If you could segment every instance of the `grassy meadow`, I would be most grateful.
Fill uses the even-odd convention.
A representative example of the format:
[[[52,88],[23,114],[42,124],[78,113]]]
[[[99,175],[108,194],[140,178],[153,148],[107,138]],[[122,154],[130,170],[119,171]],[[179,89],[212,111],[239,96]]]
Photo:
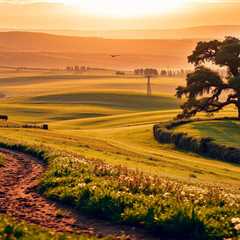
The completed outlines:
[[[160,145],[152,138],[152,125],[158,122],[170,120],[177,115],[179,102],[174,98],[174,92],[177,85],[185,81],[181,78],[153,78],[153,97],[146,97],[146,79],[131,75],[121,76],[114,76],[113,72],[100,72],[92,72],[88,75],[74,74],[64,74],[60,76],[59,73],[37,72],[16,73],[12,72],[10,77],[6,74],[2,74],[0,79],[1,93],[5,95],[0,104],[0,112],[9,116],[10,122],[38,124],[43,123],[49,123],[50,131],[46,132],[41,130],[23,129],[1,129],[2,137],[46,143],[60,149],[67,146],[67,150],[76,152],[87,158],[96,158],[115,165],[121,164],[130,168],[142,170],[148,173],[196,182],[218,182],[224,184],[233,184],[237,185],[240,178],[240,170],[238,166],[200,157],[196,155],[178,151],[170,145]],[[233,114],[232,109],[228,109],[223,114]]]
[[[134,191],[126,179],[126,187],[132,189],[126,197],[118,194],[121,175],[130,177],[133,171],[141,177],[142,173],[153,178],[160,177],[168,179],[163,185],[167,193],[169,180],[171,197],[181,195],[181,191],[187,192],[191,188],[207,185],[206,202],[200,202],[196,204],[197,213],[210,221],[209,215],[214,214],[214,219],[207,230],[207,238],[201,239],[221,239],[220,232],[224,225],[225,236],[236,236],[237,232],[231,232],[231,226],[227,222],[238,213],[237,207],[231,208],[231,203],[226,200],[226,209],[221,214],[217,212],[222,210],[221,189],[226,190],[226,195],[239,193],[240,169],[238,165],[205,158],[201,156],[176,149],[171,145],[157,143],[153,137],[152,126],[158,122],[171,120],[179,111],[179,103],[174,96],[176,86],[184,82],[183,78],[153,78],[153,97],[146,97],[146,80],[132,75],[116,76],[111,72],[105,73],[94,72],[88,75],[66,74],[39,72],[35,73],[3,72],[0,76],[1,94],[0,113],[9,116],[9,127],[13,123],[49,124],[49,131],[37,129],[7,128],[3,122],[0,131],[0,142],[20,143],[29,146],[37,146],[41,149],[53,149],[57,152],[79,157],[93,162],[98,161],[112,167],[87,166],[75,164],[69,160],[71,165],[62,171],[61,166],[69,166],[69,162],[54,162],[55,170],[51,169],[42,185],[44,194],[53,199],[60,199],[65,202],[72,201],[78,206],[82,203],[86,211],[95,206],[102,206],[95,210],[97,215],[107,214],[106,210],[96,194],[106,197],[100,188],[102,180],[111,195],[112,212],[124,205],[122,210],[116,213],[116,219],[108,219],[133,224],[144,222],[146,226],[156,228],[160,227],[162,231],[171,232],[171,221],[178,223],[178,215],[191,216],[187,221],[194,221],[194,227],[201,229],[206,222],[194,217],[194,211],[188,209],[193,207],[191,192],[187,193],[186,201],[180,196],[180,209],[178,201],[169,199],[169,205],[162,201],[158,194],[163,193],[161,189],[153,187],[146,193],[138,186]],[[234,121],[228,124],[221,122],[216,124],[206,122],[198,124],[185,125],[184,130],[201,136],[207,134],[225,143],[239,144],[236,136],[240,133],[234,129],[240,127]],[[229,108],[218,114],[220,116],[234,116],[234,109]],[[162,216],[160,210],[155,208],[155,204],[160,204],[166,211],[166,216]],[[91,189],[79,188],[80,184],[87,184],[90,177]],[[218,217],[228,213],[225,221],[221,219],[222,225],[217,223]],[[135,211],[139,206],[139,213],[131,212],[129,206],[134,206]],[[174,180],[178,184],[187,185],[176,190]],[[201,207],[205,204],[211,206],[201,213]],[[155,180],[146,179],[146,183],[156,184]],[[194,196],[200,197],[199,192],[194,190]],[[227,131],[232,131],[228,138],[225,137]],[[218,188],[219,192],[214,193],[213,186]],[[152,209],[145,210],[147,202]],[[172,220],[165,226],[168,217]],[[136,175],[135,182],[140,182]],[[176,208],[178,212],[170,212]],[[157,196],[154,201],[151,196]],[[63,189],[66,184],[69,188]],[[131,195],[136,191],[136,196]],[[214,238],[217,233],[219,238]]]
[[[185,132],[192,136],[199,137],[210,137],[214,139],[217,143],[232,147],[240,147],[239,137],[240,131],[240,126],[239,122],[235,121],[231,121],[227,120],[229,121],[213,121],[207,122],[209,121],[203,122],[195,122],[188,124],[186,124],[182,126],[175,129],[177,131]]]

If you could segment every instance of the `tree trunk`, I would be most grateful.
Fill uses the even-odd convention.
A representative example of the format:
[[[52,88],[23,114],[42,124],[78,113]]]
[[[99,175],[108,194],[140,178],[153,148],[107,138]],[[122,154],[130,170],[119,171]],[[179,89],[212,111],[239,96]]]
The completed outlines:
[[[237,106],[238,112],[238,118],[240,121],[240,106]]]
[[[238,118],[240,121],[240,98],[238,98],[238,102],[236,106],[237,106],[238,112]]]

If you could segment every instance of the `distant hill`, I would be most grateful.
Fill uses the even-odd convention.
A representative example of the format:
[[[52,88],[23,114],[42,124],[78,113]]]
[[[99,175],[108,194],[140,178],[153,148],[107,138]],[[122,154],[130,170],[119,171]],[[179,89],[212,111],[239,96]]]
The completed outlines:
[[[111,39],[91,37],[85,37],[67,36],[30,32],[0,32],[0,44],[1,48],[5,47],[8,52],[10,49],[15,52],[76,52],[86,54],[132,54],[136,54],[169,55],[184,54],[189,53],[189,51],[196,42],[196,40],[186,39],[188,40],[162,39]]]
[[[202,26],[185,28],[175,29],[163,29],[157,30],[159,29],[145,30],[131,30],[113,31],[109,31],[98,33],[98,36],[102,36],[116,38],[141,38],[150,39],[148,38],[155,39],[217,39],[225,38],[224,37],[229,35],[233,36],[240,37],[240,25],[221,25],[217,26]],[[85,33],[89,36],[94,36],[94,32],[90,33],[83,32],[82,35],[83,37]]]
[[[55,68],[64,67],[68,65],[87,65],[93,67],[104,67],[118,69],[130,69],[138,67],[176,68],[189,67],[186,57],[191,53],[197,42],[201,39],[221,38],[227,35],[240,36],[240,26],[204,26],[170,30],[135,30],[109,31],[101,34],[105,36],[109,35],[109,38],[95,37],[93,33],[88,32],[88,35],[93,37],[66,36],[46,33],[13,31],[7,32],[0,32],[0,65],[15,66],[38,67]],[[128,39],[121,39],[120,36],[128,36]],[[109,55],[120,55],[119,57],[113,58]]]
[[[168,29],[141,29],[119,30],[110,30],[106,31],[96,30],[97,31],[91,30],[73,30],[69,29],[55,30],[46,30],[42,29],[34,30],[34,32],[43,32],[51,34],[63,35],[68,36],[93,37],[107,38],[122,39],[178,39],[209,39],[222,38],[228,35],[232,35],[235,36],[240,37],[240,25],[220,25],[214,26],[200,26],[184,28]],[[9,29],[0,29],[0,31],[4,32],[13,30]],[[26,31],[25,29],[21,29],[21,31]]]
[[[137,67],[181,67],[187,65],[186,56],[190,54],[197,41],[189,39],[185,40],[149,39],[110,39],[91,37],[76,37],[56,35],[43,33],[23,32],[0,32],[0,65],[15,66],[42,67],[64,67],[68,65],[86,65],[94,67],[105,67],[117,69],[131,69]],[[121,55],[115,58],[110,57],[114,54]]]

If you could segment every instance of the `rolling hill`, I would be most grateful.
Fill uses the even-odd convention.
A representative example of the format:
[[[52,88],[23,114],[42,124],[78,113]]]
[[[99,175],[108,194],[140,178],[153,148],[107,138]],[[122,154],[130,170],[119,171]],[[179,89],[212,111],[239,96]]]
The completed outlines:
[[[212,25],[208,26],[199,26],[182,28],[164,29],[140,29],[120,30],[98,31],[89,31],[67,30],[49,30],[46,32],[53,34],[61,34],[65,35],[101,37],[109,38],[122,39],[164,39],[209,39],[222,38],[229,35],[238,37],[240,34],[240,25]]]
[[[91,31],[63,30],[48,30],[49,33],[16,31],[0,32],[0,65],[55,68],[58,67],[65,67],[68,65],[86,65],[94,67],[99,67],[108,66],[115,69],[131,69],[139,67],[174,68],[189,68],[186,59],[200,39],[222,38],[227,35],[240,36],[240,25],[233,26],[205,26],[177,29],[155,30],[122,30],[97,32]],[[121,56],[113,59],[109,56],[113,53]],[[64,33],[68,35],[55,35]],[[71,34],[76,36],[69,36]]]
[[[42,33],[26,32],[0,32],[0,44],[1,48],[5,47],[8,52],[10,50],[18,52],[76,52],[84,54],[100,54],[104,53],[109,54],[113,53],[120,54],[137,54],[142,55],[146,54],[159,55],[169,55],[184,54],[188,53],[197,40],[191,40],[157,39],[111,39],[92,37],[87,37],[65,36]],[[174,51],[171,52],[172,47],[174,47]]]
[[[90,37],[75,37],[55,35],[43,33],[21,32],[2,32],[0,35],[0,65],[39,67],[63,67],[74,64],[85,65],[89,65],[95,67],[102,67],[107,65],[111,68],[118,68],[131,69],[137,67],[178,67],[187,66],[186,61],[186,57],[191,51],[196,44],[196,40],[179,40],[135,39],[109,39]],[[109,56],[112,54],[118,54],[121,56],[113,59]]]
[[[205,26],[199,26],[180,28],[158,29],[134,29],[100,30],[88,30],[66,29],[33,29],[32,32],[45,32],[43,33],[62,35],[68,36],[89,37],[94,37],[112,39],[203,39],[222,38],[228,35],[239,37],[240,35],[240,25],[207,25]],[[16,29],[6,28],[0,28],[0,32],[5,32],[16,31]],[[18,29],[23,32],[28,31],[25,29]]]

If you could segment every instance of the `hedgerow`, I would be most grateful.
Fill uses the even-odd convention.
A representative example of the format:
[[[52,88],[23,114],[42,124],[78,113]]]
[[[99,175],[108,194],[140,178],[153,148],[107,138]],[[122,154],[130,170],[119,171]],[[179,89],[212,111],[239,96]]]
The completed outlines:
[[[190,136],[186,133],[181,133],[175,132],[172,130],[178,126],[196,121],[207,121],[203,119],[196,119],[194,120],[187,120],[175,121],[154,125],[153,130],[155,139],[161,143],[174,144],[177,148],[196,153],[209,157],[221,160],[228,162],[236,163],[240,163],[240,148],[235,147],[231,147],[219,144],[213,141],[214,139],[207,137],[203,138]],[[212,120],[238,120],[235,118],[218,118]]]
[[[41,182],[39,190],[41,194],[53,200],[60,201],[73,206],[79,211],[83,213],[110,220],[114,222],[143,227],[158,236],[179,239],[204,240],[206,239],[215,240],[226,238],[237,239],[240,237],[240,220],[238,221],[240,214],[240,200],[239,191],[232,189],[221,189],[223,188],[204,185],[193,185],[178,181],[154,176],[148,176],[138,171],[134,171],[120,166],[114,167],[96,160],[92,161],[73,155],[51,149],[43,145],[12,144],[11,142],[0,143],[2,146],[32,154],[48,163],[48,169]]]

